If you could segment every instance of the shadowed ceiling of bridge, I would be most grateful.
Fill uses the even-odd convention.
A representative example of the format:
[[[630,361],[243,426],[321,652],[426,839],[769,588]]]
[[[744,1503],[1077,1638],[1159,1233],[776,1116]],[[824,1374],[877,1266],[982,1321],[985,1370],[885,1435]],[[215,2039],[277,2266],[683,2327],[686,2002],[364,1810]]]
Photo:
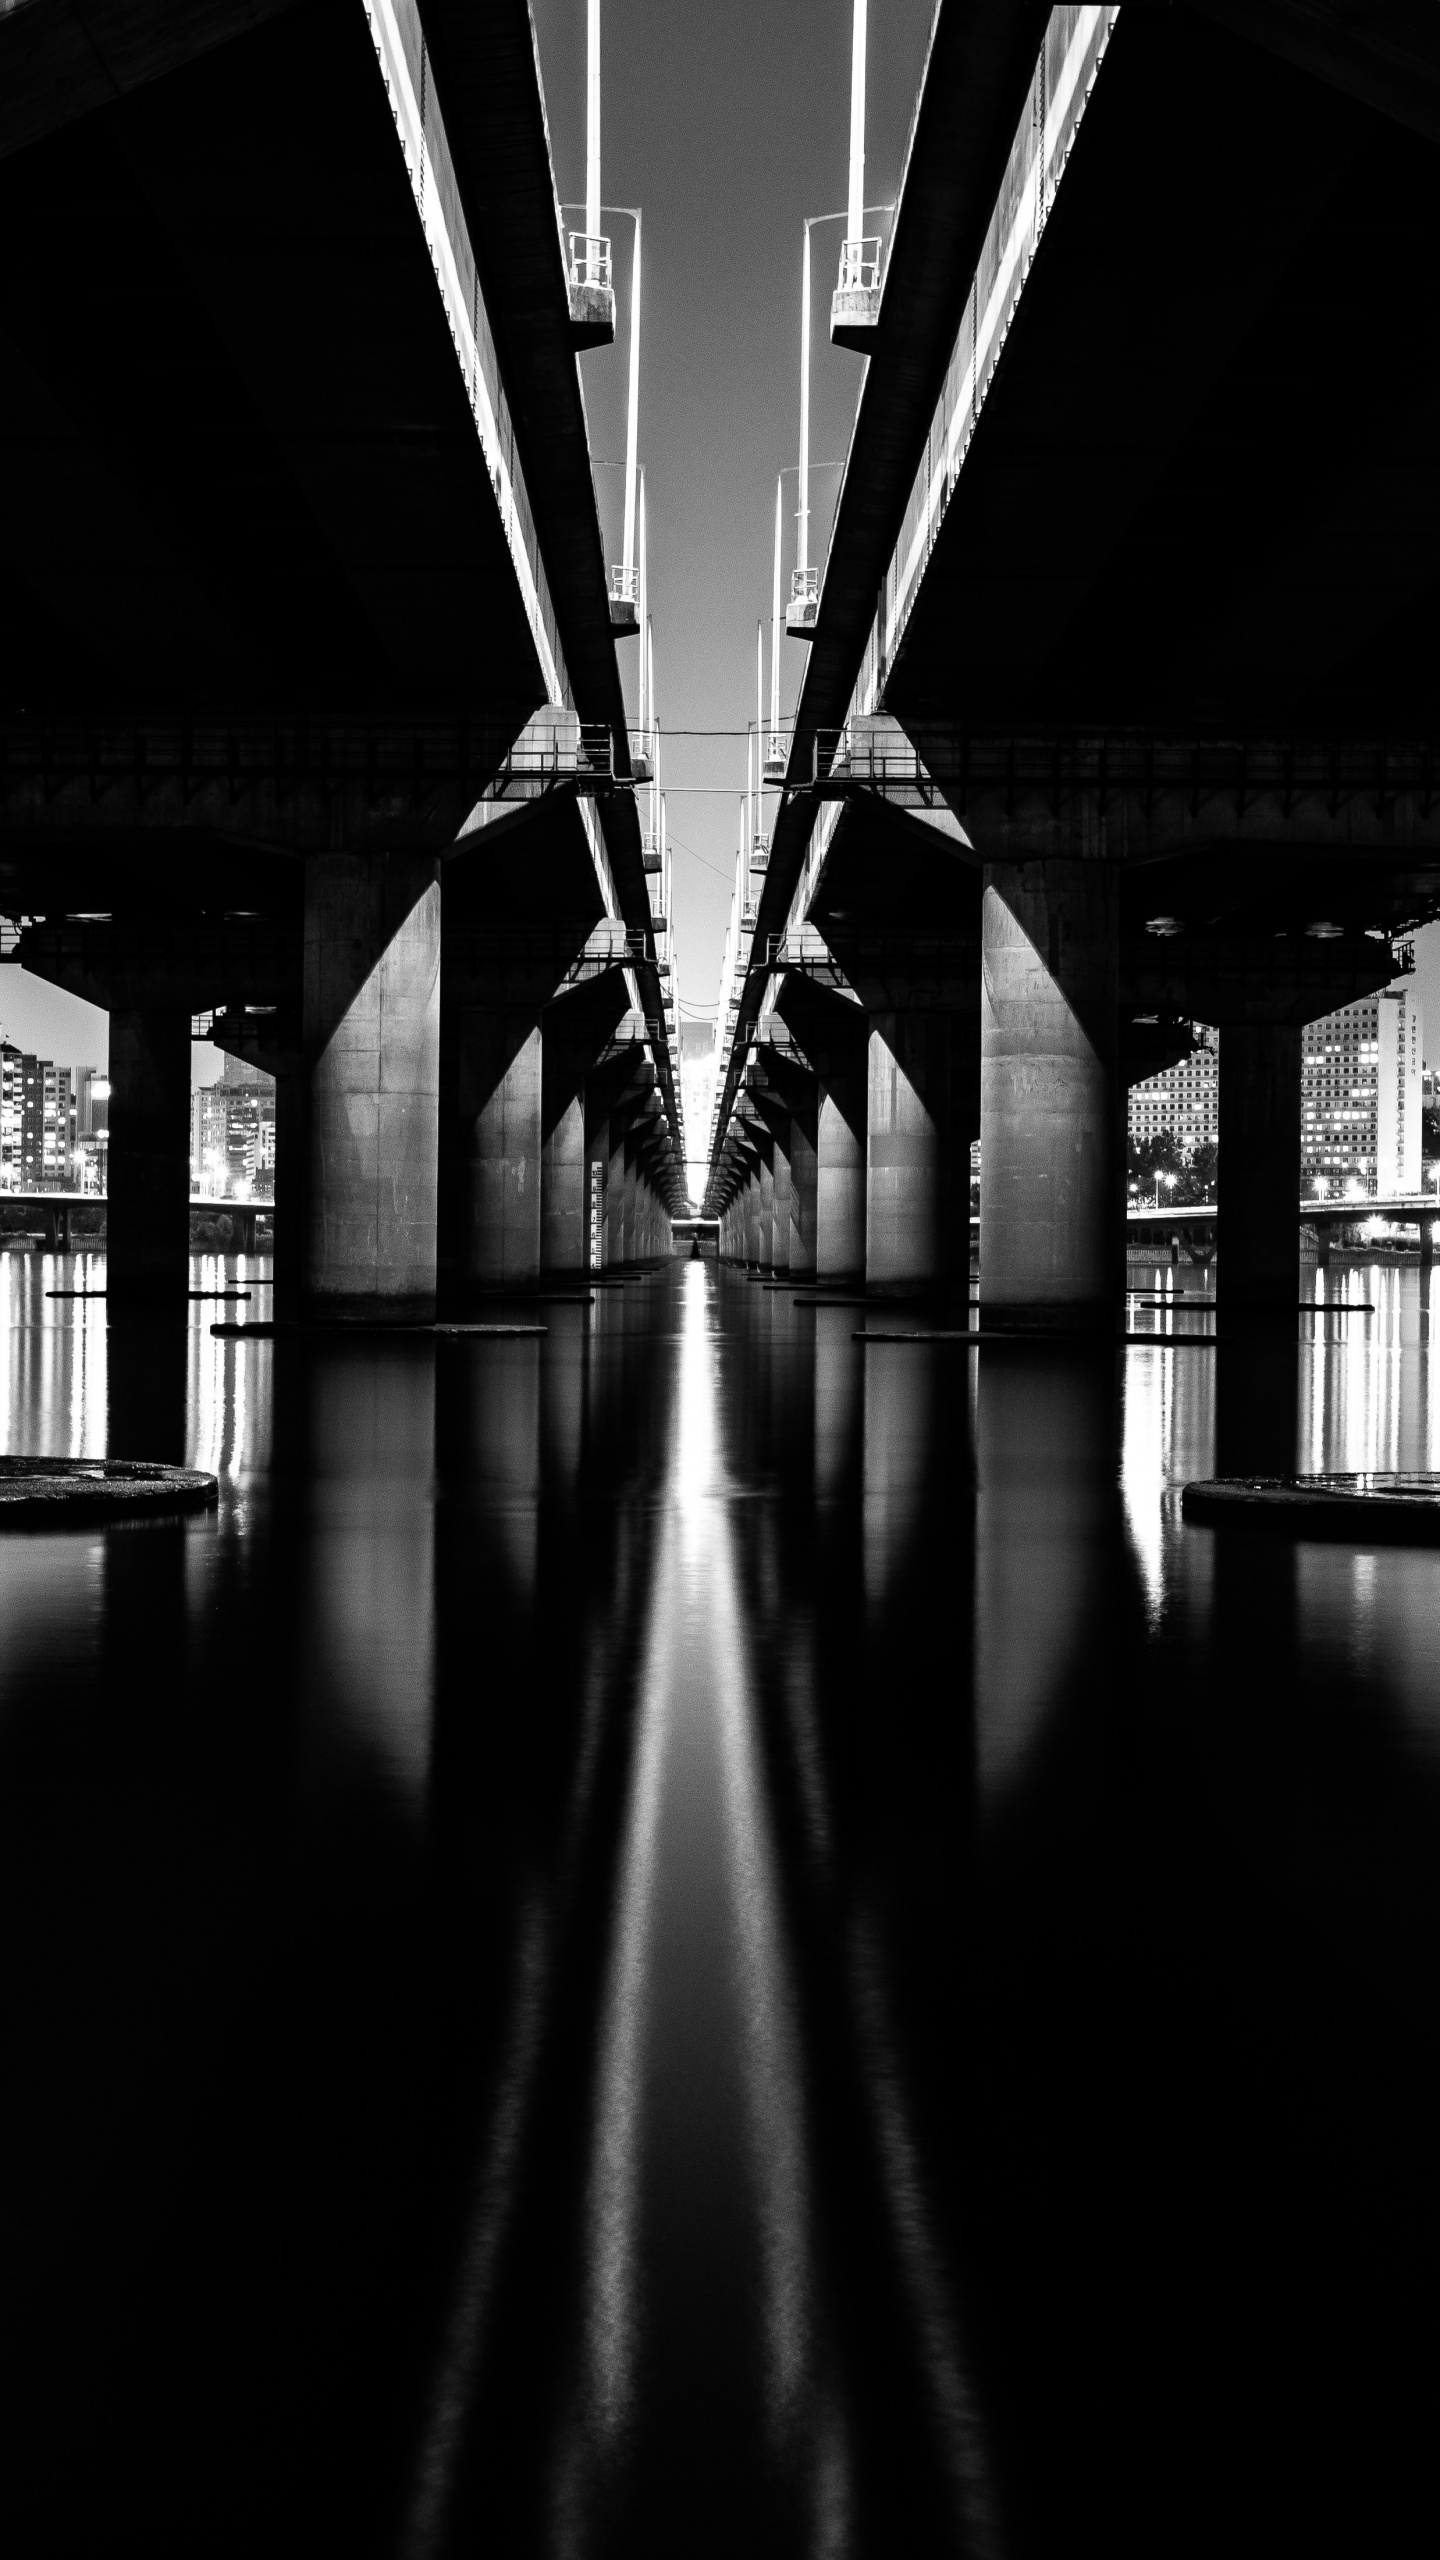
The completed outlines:
[[[939,488],[939,528],[881,694],[952,796],[982,861],[1062,816],[1059,771],[1015,820],[1010,776],[956,796],[956,740],[971,732],[1059,739],[1080,731],[1371,740],[1430,736],[1440,533],[1440,360],[1424,321],[1436,259],[1440,88],[1431,12],[1399,0],[1360,13],[1323,0],[1204,1],[1120,11],[954,481]],[[945,0],[928,69],[882,310],[839,507],[788,776],[803,788],[778,813],[738,1021],[756,1017],[812,836],[813,734],[865,707],[853,693],[911,491],[931,502],[925,463],[937,369],[949,361],[998,188],[990,174],[1036,105],[1036,25],[1006,67],[992,31],[990,84],[967,96],[959,75],[964,43],[990,24],[984,9]],[[1186,794],[1149,839],[1150,793],[1132,801],[1114,848],[1142,860],[1122,888],[1121,1010],[1302,1021],[1382,980],[1392,963],[1380,935],[1433,911],[1440,885],[1427,761],[1420,792],[1387,841],[1385,765],[1364,768],[1381,824],[1347,853],[1282,797],[1262,860],[1240,843],[1248,790]],[[979,879],[899,855],[899,841],[856,811],[836,831],[812,912],[838,954],[899,930],[973,938]],[[985,109],[968,155],[950,149],[957,117]],[[1065,804],[1106,809],[1102,774]],[[718,1133],[745,1053],[731,1053]],[[988,193],[977,205],[971,170],[985,166]],[[909,343],[886,337],[904,307]],[[923,238],[907,217],[924,196]]]
[[[1316,731],[1427,728],[1433,712],[1433,633],[1440,564],[1440,354],[1424,319],[1440,241],[1436,147],[1286,62],[1179,8],[1122,12],[885,688],[887,705],[905,720],[1235,723]]]
[[[0,163],[0,205],[7,237],[26,244],[0,281],[0,388],[11,504],[6,519],[0,688],[30,704],[197,700],[316,706],[482,701],[525,710],[542,696],[536,658],[362,10],[315,0]]]

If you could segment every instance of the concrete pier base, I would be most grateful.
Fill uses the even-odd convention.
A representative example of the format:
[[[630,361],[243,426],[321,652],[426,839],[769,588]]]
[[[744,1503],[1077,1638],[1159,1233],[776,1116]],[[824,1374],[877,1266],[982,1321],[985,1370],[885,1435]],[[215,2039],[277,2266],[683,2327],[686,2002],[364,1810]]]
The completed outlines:
[[[435,860],[412,855],[331,855],[313,856],[306,865],[303,1032],[309,1130],[306,1294],[317,1310],[337,1317],[434,1312],[439,1101],[440,893]]]
[[[459,1265],[462,1282],[473,1288],[525,1288],[539,1280],[541,1241],[541,1119],[542,1035],[538,1023],[508,1019],[504,1014],[466,1010],[460,1020],[460,1110],[465,1162]]]
[[[869,1035],[866,1141],[865,1269],[867,1288],[938,1284],[944,1276],[951,1074],[949,1015],[935,1009],[872,1015]]]
[[[986,866],[982,914],[980,1298],[985,1310],[1089,1329],[1109,1329],[1117,1322],[1123,1279],[1123,1165],[1118,1058],[1118,882],[1112,865],[1070,861]]]
[[[847,1079],[841,1086],[821,1081],[818,1100],[816,1150],[815,1275],[820,1282],[856,1278],[864,1273],[866,1256],[866,1174],[863,1088]]]
[[[814,1114],[798,1110],[791,1112],[789,1271],[797,1277],[814,1275],[816,1268],[817,1180],[817,1141]]]
[[[579,1274],[587,1268],[588,1207],[584,1088],[566,1097],[551,1117],[551,1109],[542,1104],[542,1136],[540,1166],[540,1268],[542,1273]]]
[[[188,1286],[189,1240],[191,1047],[189,1012],[170,1009],[111,1011],[107,1283],[109,1304],[169,1302],[183,1306]]]
[[[760,1269],[767,1271],[772,1270],[775,1208],[775,1185],[773,1147],[763,1139],[758,1179],[759,1201],[757,1262]]]
[[[293,1068],[276,1073],[275,1183],[274,1241],[272,1276],[276,1292],[293,1308],[304,1293],[307,1263],[309,1158],[306,1090],[304,1076]]]
[[[1282,1324],[1293,1334],[1299,1291],[1299,1237],[1297,1210],[1300,1182],[1301,1094],[1301,1029],[1293,1025],[1224,1026],[1219,1051],[1219,1182],[1217,1198],[1217,1303],[1229,1313]]]
[[[791,1115],[786,1111],[774,1116],[771,1128],[771,1269],[778,1274],[790,1271],[793,1210],[793,1187],[791,1157],[792,1133]]]

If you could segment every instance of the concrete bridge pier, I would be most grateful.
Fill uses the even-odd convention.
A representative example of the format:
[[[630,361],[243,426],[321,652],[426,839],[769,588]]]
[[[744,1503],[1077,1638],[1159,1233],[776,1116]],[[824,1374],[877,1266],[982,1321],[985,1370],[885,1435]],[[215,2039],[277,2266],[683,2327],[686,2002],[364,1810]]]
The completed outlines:
[[[813,1276],[816,1270],[817,1170],[816,1101],[812,1098],[809,1109],[791,1110],[789,1271],[796,1276]]]
[[[628,1263],[639,1261],[639,1204],[638,1197],[640,1138],[638,1130],[632,1129],[626,1136],[623,1146],[623,1259]]]
[[[763,1104],[770,1215],[770,1267],[775,1273],[788,1272],[791,1267],[791,1236],[793,1212],[793,1190],[791,1156],[793,1140],[791,1113],[772,1097],[767,1097]]]
[[[309,1157],[306,1082],[303,1070],[292,1057],[276,1074],[275,1203],[272,1278],[276,1293],[292,1305],[303,1294],[307,1270]]]
[[[773,1268],[774,1252],[775,1187],[773,1140],[765,1129],[757,1127],[757,1143],[759,1148],[758,1185],[759,1202],[757,1228],[757,1267],[768,1272]]]
[[[112,1010],[109,1017],[111,1083],[107,1228],[107,1291],[111,1305],[166,1300],[184,1304],[189,1272],[190,1018],[188,1009]]]
[[[625,1213],[625,1153],[626,1133],[632,1116],[629,1110],[619,1109],[611,1112],[608,1124],[609,1149],[606,1178],[606,1233],[605,1256],[607,1264],[622,1265],[626,1258]]]
[[[866,1263],[866,1197],[865,1088],[859,1077],[843,1076],[821,1079],[817,1101],[815,1272],[818,1281],[834,1281],[862,1276]]]
[[[1299,1291],[1299,1231],[1294,1204],[1300,1187],[1301,1091],[1301,1028],[1295,1024],[1227,1025],[1222,1030],[1219,1060],[1219,1129],[1220,1175],[1217,1202],[1217,1302],[1228,1312],[1293,1330]]]
[[[1119,883],[1116,867],[1102,861],[1069,860],[986,865],[982,910],[981,1063],[980,1129],[982,1153],[980,1296],[984,1308],[1091,1330],[1115,1324],[1123,1282],[1123,1163],[1118,1036]]]
[[[784,1051],[773,1046],[767,1052],[766,1074],[773,1094],[763,1106],[768,1117],[776,1105],[783,1106],[785,1147],[789,1189],[786,1269],[798,1277],[814,1274],[816,1257],[817,1126],[818,1082],[815,1073]]]
[[[748,1184],[743,1199],[744,1234],[742,1259],[745,1269],[758,1269],[760,1264],[760,1222],[761,1200],[758,1162]]]
[[[461,1283],[473,1288],[525,1288],[537,1282],[541,1263],[541,1183],[543,1034],[531,1012],[465,1008],[459,1021],[459,1102],[464,1164],[459,1261]]]
[[[583,1086],[569,1094],[552,1120],[542,1102],[540,1178],[541,1231],[540,1242],[540,1272],[568,1275],[585,1269],[587,1160]]]
[[[951,1019],[938,1008],[873,1013],[869,1025],[866,1127],[865,1214],[865,1269],[867,1288],[940,1283],[946,1270],[946,1193],[950,1154]]]
[[[377,1312],[434,1313],[439,1102],[440,901],[437,862],[420,856],[325,854],[306,861],[303,1034],[309,1129],[307,1296],[321,1311],[341,1317]],[[115,1142],[114,1070],[112,1066],[112,1161]]]

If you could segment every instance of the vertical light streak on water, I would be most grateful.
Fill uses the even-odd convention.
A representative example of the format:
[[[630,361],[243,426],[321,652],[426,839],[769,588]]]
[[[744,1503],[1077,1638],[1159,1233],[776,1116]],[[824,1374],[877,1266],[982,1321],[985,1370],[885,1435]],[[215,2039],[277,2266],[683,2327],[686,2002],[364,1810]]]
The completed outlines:
[[[709,1273],[698,1263],[685,1269],[678,1420],[660,1512],[637,1708],[637,1742],[620,1864],[616,1924],[603,2006],[590,2186],[582,2448],[568,2469],[570,2520],[583,2536],[586,2461],[611,2462],[635,2418],[649,2294],[646,2237],[662,2185],[700,2226],[724,2227],[732,2207],[715,2189],[716,2163],[685,2104],[693,2074],[714,2085],[717,2060],[732,2077],[749,2173],[744,2205],[760,2267],[762,2339],[736,2348],[753,2363],[759,2347],[769,2425],[783,2443],[808,2372],[810,2266],[802,2096],[771,1831],[764,1792],[728,1503],[734,1494],[717,1447],[715,1337],[708,1331]],[[686,2322],[702,2337],[710,2305],[688,2302]]]
[[[16,1309],[13,1282],[14,1256],[0,1251],[0,1323],[5,1330],[6,1356],[0,1363],[0,1445],[7,1453],[15,1450],[16,1415],[20,1408],[15,1392],[15,1372],[20,1337],[15,1330]]]
[[[1147,1620],[1152,1632],[1159,1622],[1164,1598],[1164,1545],[1162,1504],[1171,1436],[1174,1356],[1146,1352],[1129,1354],[1123,1372],[1122,1492],[1131,1540],[1144,1588]]]

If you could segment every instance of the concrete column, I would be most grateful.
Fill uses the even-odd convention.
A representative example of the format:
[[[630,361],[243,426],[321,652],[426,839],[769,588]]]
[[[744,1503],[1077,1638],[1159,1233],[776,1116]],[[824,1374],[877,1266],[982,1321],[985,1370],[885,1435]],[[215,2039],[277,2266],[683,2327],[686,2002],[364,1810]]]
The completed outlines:
[[[585,1147],[583,1265],[586,1270],[599,1270],[604,1267],[606,1228],[606,1185],[608,1173],[609,1148],[607,1120],[600,1123],[587,1138]]]
[[[606,1236],[605,1255],[607,1265],[621,1265],[625,1258],[624,1202],[625,1198],[625,1140],[626,1116],[612,1114],[609,1124],[609,1151],[606,1180]]]
[[[866,1253],[866,1179],[864,1105],[844,1089],[821,1080],[817,1115],[815,1271],[818,1280],[832,1281],[864,1274]]]
[[[106,1286],[110,1304],[166,1300],[184,1305],[189,1271],[191,1052],[189,1011],[170,1008],[110,1012],[110,1087]]]
[[[307,1258],[309,1161],[306,1089],[304,1075],[293,1067],[276,1075],[276,1151],[273,1280],[275,1288],[291,1301],[303,1294]]]
[[[639,1262],[640,1255],[638,1207],[639,1155],[639,1138],[632,1132],[625,1139],[623,1153],[624,1164],[623,1223],[623,1259],[629,1263]]]
[[[772,1192],[771,1267],[777,1273],[787,1272],[791,1266],[792,1197],[793,1193],[790,1149],[792,1141],[792,1121],[789,1112],[776,1115],[772,1128],[771,1165]]]
[[[744,1261],[747,1268],[759,1268],[761,1259],[760,1229],[761,1225],[761,1193],[758,1163],[751,1175],[745,1197],[745,1228]]]
[[[439,1103],[440,893],[435,860],[411,855],[329,855],[312,857],[306,864],[303,1034],[309,1109],[307,1296],[331,1315],[434,1312]]]
[[[1038,1312],[1083,1326],[1113,1323],[1123,1281],[1123,1165],[1118,1057],[1118,883],[1113,867],[1096,861],[986,865],[983,903],[981,1021],[981,1301],[986,1307]]]
[[[548,1132],[542,1129],[540,1177],[540,1269],[545,1272],[574,1274],[587,1269],[588,1211],[584,1086],[565,1103]]]
[[[465,1009],[460,1018],[460,1114],[465,1152],[465,1178],[460,1260],[461,1279],[473,1287],[526,1287],[539,1279],[541,1239],[541,1113],[542,1035],[539,1023],[509,1019],[499,1012]]]
[[[817,1167],[816,1126],[809,1111],[793,1110],[790,1119],[790,1217],[788,1269],[795,1276],[814,1274],[816,1263]]]
[[[775,1204],[775,1190],[773,1148],[762,1139],[762,1150],[758,1172],[759,1206],[757,1228],[757,1259],[760,1269],[768,1271],[773,1267],[773,1251]]]
[[[1219,1051],[1219,1181],[1217,1203],[1217,1299],[1227,1306],[1278,1318],[1292,1327],[1299,1294],[1299,1217],[1301,1097],[1301,1029],[1293,1025],[1226,1026],[1222,1030]]]
[[[939,1283],[944,1273],[945,1183],[948,1159],[950,1084],[950,1020],[938,1009],[877,1014],[870,1019],[867,1090],[865,1275],[868,1287]]]

